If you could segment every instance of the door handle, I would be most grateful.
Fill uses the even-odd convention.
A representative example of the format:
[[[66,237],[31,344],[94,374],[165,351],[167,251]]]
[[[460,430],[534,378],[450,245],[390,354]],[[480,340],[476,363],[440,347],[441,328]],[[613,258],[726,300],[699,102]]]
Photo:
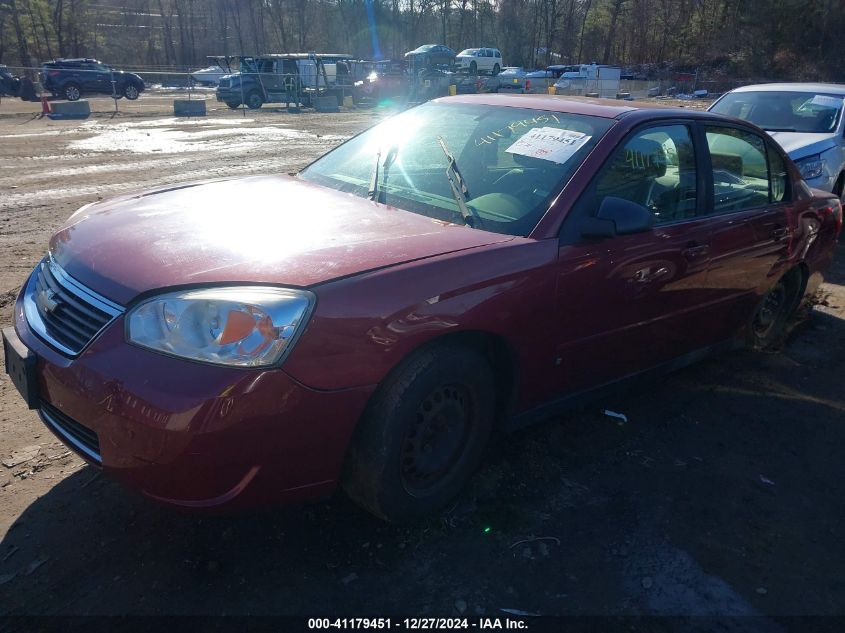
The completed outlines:
[[[688,244],[682,252],[683,255],[686,259],[691,260],[698,259],[705,256],[709,253],[709,244],[703,244],[693,241]]]
[[[771,236],[774,241],[780,241],[787,237],[791,236],[792,231],[788,228],[779,226],[772,229]]]

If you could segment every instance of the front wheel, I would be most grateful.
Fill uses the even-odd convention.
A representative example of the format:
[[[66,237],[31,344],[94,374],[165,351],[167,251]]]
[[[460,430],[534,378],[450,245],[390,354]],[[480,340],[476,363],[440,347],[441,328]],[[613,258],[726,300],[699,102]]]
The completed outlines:
[[[124,89],[123,95],[129,100],[135,100],[139,98],[140,92],[137,87],[133,84],[128,84]]]
[[[261,95],[258,91],[252,91],[247,95],[246,100],[246,104],[248,108],[253,110],[261,108],[263,104],[263,99]]]
[[[747,338],[750,348],[757,350],[762,350],[774,347],[781,341],[791,320],[799,307],[803,282],[802,275],[798,269],[793,269],[782,277],[769,291],[758,306],[747,329]]]
[[[392,522],[407,522],[424,516],[442,507],[459,492],[479,463],[490,434],[495,413],[494,379],[490,366],[482,355],[468,348],[437,346],[419,351],[401,363],[379,388],[368,407],[354,435],[345,464],[342,485],[352,500],[377,516]]]
[[[470,74],[475,75],[477,74],[477,63],[473,60],[470,64]]]
[[[240,102],[226,102],[226,104],[230,109],[234,110],[239,108],[241,104]]]
[[[497,76],[498,75],[500,71],[500,67],[498,63],[494,65],[492,73],[493,76]]]

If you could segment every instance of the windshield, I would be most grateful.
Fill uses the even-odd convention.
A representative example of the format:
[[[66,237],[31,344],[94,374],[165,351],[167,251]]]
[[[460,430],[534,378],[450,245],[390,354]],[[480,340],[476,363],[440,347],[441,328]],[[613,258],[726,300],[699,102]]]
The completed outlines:
[[[398,208],[448,222],[466,223],[462,206],[467,205],[475,220],[475,228],[512,235],[527,235],[534,228],[554,197],[569,180],[582,161],[612,124],[611,119],[527,109],[452,103],[425,104],[394,117],[361,134],[319,159],[298,175],[305,180],[362,197],[369,197]],[[446,145],[465,187],[462,203],[454,193],[449,158],[443,149]]]
[[[843,96],[823,94],[812,92],[791,92],[761,91],[759,92],[738,92],[728,94],[712,107],[711,111],[747,120],[767,130],[808,133],[832,133],[837,127],[843,104]]]
[[[462,51],[457,55],[461,56],[471,56],[476,54],[479,50],[480,49],[474,48],[472,49],[466,49]]]

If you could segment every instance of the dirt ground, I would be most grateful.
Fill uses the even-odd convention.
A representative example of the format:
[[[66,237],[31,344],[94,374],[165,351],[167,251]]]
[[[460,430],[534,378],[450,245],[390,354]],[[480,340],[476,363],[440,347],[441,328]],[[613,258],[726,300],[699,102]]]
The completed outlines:
[[[387,526],[358,510],[340,494],[320,504],[231,517],[199,517],[167,509],[123,490],[67,451],[24,405],[5,374],[0,380],[0,614],[92,614],[501,615],[504,608],[542,614],[762,615],[754,630],[778,631],[795,627],[782,616],[844,614],[845,475],[841,464],[845,439],[845,259],[841,249],[820,305],[795,329],[779,353],[739,352],[716,358],[657,381],[648,388],[616,397],[494,442],[481,469],[451,509],[418,527]],[[98,114],[85,122],[54,122],[31,117],[39,106],[6,99],[0,105],[0,327],[10,324],[11,304],[26,275],[43,254],[50,235],[75,208],[100,197],[166,183],[225,175],[292,171],[380,117],[375,111],[296,115],[269,109],[244,114],[214,107],[207,119],[174,120],[167,99],[145,95],[122,114],[110,118],[111,100],[93,100]],[[603,408],[625,413],[628,423],[600,414]]]

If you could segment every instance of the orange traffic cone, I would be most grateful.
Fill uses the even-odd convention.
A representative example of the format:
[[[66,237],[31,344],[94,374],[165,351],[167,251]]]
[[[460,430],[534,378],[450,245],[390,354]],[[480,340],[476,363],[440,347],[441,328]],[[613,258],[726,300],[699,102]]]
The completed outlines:
[[[51,113],[51,109],[48,101],[46,96],[42,95],[41,99],[42,111],[41,113],[42,117],[47,115]]]

